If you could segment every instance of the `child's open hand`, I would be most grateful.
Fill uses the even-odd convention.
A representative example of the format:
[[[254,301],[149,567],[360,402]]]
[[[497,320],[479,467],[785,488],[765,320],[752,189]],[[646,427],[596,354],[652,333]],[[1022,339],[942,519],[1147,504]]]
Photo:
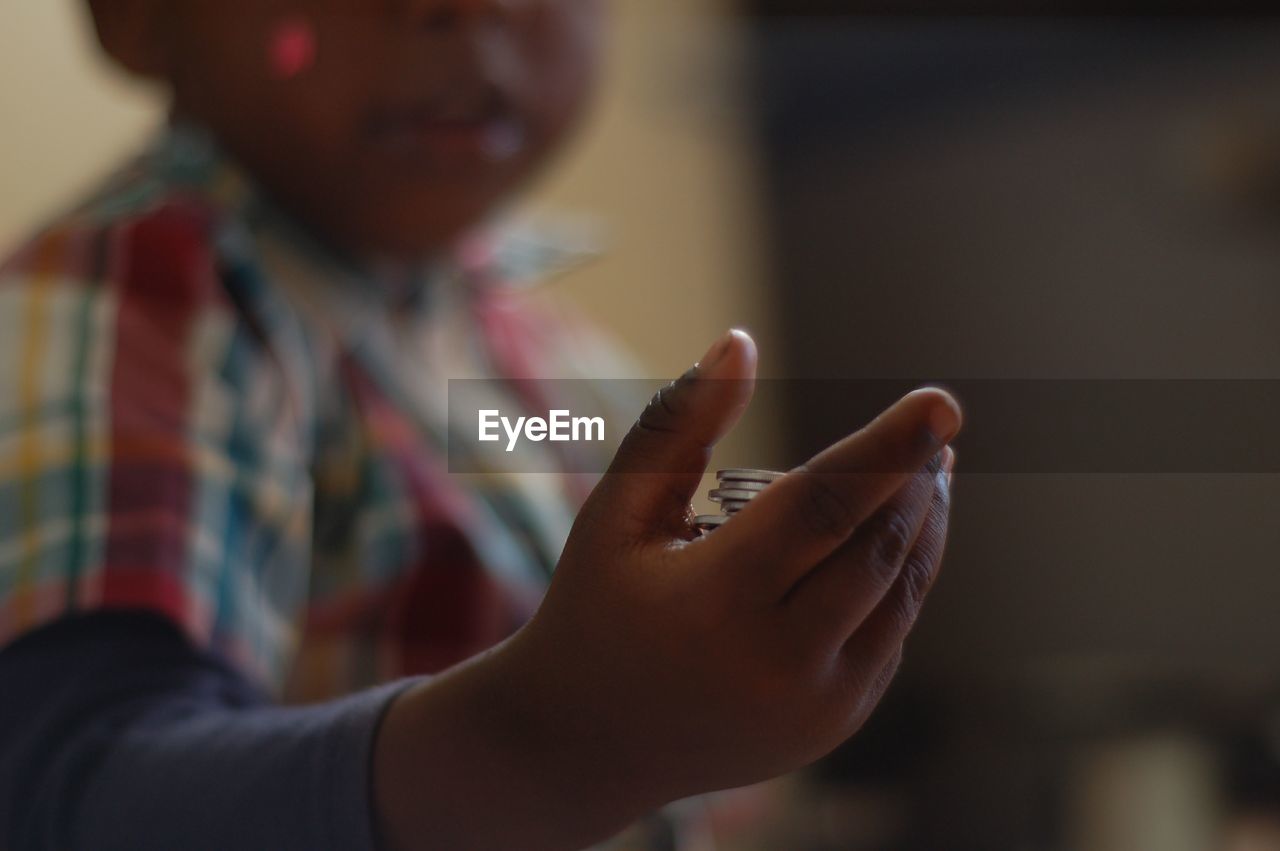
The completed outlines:
[[[947,527],[949,472],[954,457],[946,445],[961,427],[958,405],[939,389],[911,393],[870,424],[774,482],[731,520],[703,539],[693,538],[689,506],[714,444],[737,420],[749,400],[755,365],[754,343],[736,332],[715,346],[700,365],[655,397],[621,447],[613,465],[581,511],[543,606],[527,627],[475,666],[470,676],[495,705],[480,709],[504,739],[505,754],[524,752],[517,761],[539,779],[535,796],[547,821],[566,821],[565,844],[530,842],[539,833],[536,812],[523,812],[520,848],[570,847],[610,824],[681,796],[760,781],[803,766],[833,749],[863,725],[897,668],[904,640],[938,571]]]

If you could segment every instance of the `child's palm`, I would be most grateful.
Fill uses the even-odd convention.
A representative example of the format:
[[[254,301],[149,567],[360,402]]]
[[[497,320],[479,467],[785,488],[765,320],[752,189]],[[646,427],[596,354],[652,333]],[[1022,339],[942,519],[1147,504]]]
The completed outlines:
[[[557,727],[579,744],[587,741],[643,795],[658,801],[761,780],[799,767],[826,753],[860,728],[896,671],[902,645],[938,569],[946,533],[951,452],[942,448],[960,426],[956,403],[938,390],[909,395],[870,425],[774,483],[724,526],[700,540],[690,532],[689,503],[714,442],[734,424],[749,398],[755,352],[748,339],[738,335],[651,403],[579,517],[544,605],[531,624],[502,649],[517,699],[534,713],[533,724]]]

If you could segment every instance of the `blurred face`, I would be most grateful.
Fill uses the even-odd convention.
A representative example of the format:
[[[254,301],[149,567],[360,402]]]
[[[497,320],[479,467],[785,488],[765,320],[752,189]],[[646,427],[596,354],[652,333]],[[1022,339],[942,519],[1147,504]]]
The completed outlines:
[[[603,0],[163,0],[152,5],[159,20],[154,37],[164,41],[161,63],[174,91],[176,112],[204,123],[280,203],[330,241],[363,256],[415,261],[441,250],[525,182],[578,118],[594,77]]]

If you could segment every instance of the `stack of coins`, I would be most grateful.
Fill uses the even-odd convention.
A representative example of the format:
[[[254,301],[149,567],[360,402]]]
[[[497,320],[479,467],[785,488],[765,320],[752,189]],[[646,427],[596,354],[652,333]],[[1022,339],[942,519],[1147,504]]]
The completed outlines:
[[[709,498],[720,505],[722,514],[697,516],[694,521],[697,529],[704,534],[716,529],[744,507],[771,483],[781,477],[783,473],[761,470],[737,469],[717,471],[718,487],[708,493]]]

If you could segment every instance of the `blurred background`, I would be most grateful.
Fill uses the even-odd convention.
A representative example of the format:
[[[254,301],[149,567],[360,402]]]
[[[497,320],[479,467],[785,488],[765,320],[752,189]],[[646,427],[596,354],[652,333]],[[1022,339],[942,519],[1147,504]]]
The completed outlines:
[[[533,191],[524,213],[535,220],[590,222],[604,249],[599,259],[554,282],[639,354],[651,376],[676,375],[728,324],[750,327],[761,344],[764,376],[780,379],[717,459],[733,465],[792,464],[856,424],[861,401],[830,389],[853,379],[1025,380],[1280,379],[1280,27],[1265,19],[890,15],[858,13],[853,4],[708,0],[617,0],[609,73],[594,116],[562,163]],[[854,742],[805,775],[710,800],[714,830],[687,839],[705,849],[1116,851],[1276,851],[1280,837],[1280,477],[1266,472],[967,472],[962,438],[950,558],[886,704]],[[1,243],[7,247],[97,179],[162,121],[159,94],[120,77],[99,58],[75,0],[10,0],[0,9]],[[1210,420],[1182,434],[1189,447],[1233,442],[1231,428]]]

